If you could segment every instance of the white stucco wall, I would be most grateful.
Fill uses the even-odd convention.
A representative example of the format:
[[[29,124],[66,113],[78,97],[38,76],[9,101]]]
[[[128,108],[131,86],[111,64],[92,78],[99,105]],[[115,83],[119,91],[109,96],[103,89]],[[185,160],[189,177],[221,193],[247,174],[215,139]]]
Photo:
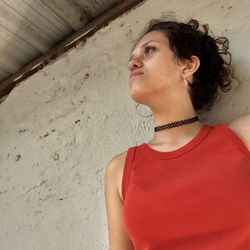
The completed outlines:
[[[129,94],[127,64],[131,47],[149,19],[165,17],[169,15],[185,21],[191,17],[196,18],[202,23],[208,23],[215,35],[226,35],[229,39],[235,73],[242,81],[241,86],[225,95],[209,114],[207,123],[225,122],[249,112],[250,80],[250,45],[249,41],[250,27],[250,1],[222,0],[213,1],[169,0],[148,0],[144,4],[127,14],[120,17],[98,32],[83,45],[79,45],[54,62],[24,81],[16,87],[0,106],[0,250],[7,250],[81,250],[94,250],[107,249],[108,241],[107,224],[104,197],[104,170],[108,161],[115,155],[138,143],[150,140],[153,133],[152,121],[137,115],[134,103]]]

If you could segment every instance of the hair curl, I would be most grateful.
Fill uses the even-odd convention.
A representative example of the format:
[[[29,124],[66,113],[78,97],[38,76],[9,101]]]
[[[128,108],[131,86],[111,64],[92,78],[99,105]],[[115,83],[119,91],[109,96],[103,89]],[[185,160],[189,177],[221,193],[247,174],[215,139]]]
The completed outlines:
[[[193,75],[193,81],[191,85],[189,82],[191,100],[195,111],[209,111],[220,94],[219,91],[226,92],[230,90],[232,86],[231,85],[233,74],[231,66],[231,55],[229,51],[229,40],[225,37],[214,38],[209,34],[209,28],[207,24],[202,25],[203,30],[198,29],[200,26],[198,21],[194,19],[190,19],[187,23],[172,21],[164,21],[157,19],[152,19],[148,26],[138,40],[151,31],[161,31],[168,39],[170,48],[178,59],[191,59],[192,54],[198,57],[200,61],[200,65],[196,72]],[[229,60],[224,59],[222,55],[229,56]]]

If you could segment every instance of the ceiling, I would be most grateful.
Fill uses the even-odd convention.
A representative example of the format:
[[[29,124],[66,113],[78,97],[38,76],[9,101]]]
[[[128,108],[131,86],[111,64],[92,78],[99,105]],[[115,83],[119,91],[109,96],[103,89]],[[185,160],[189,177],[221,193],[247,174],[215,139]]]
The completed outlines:
[[[67,39],[75,35],[74,39],[77,39],[76,33],[83,32],[85,27],[92,22],[93,23],[100,17],[108,13],[111,18],[113,12],[116,12],[116,17],[142,1],[129,0],[125,1],[119,0],[94,0],[90,1],[86,0],[0,0],[0,98],[9,93],[16,83],[24,78],[23,69],[26,68],[26,74],[29,64],[42,55],[46,55],[53,48]],[[104,18],[101,22],[105,23],[109,18]],[[47,57],[43,57],[43,63]],[[27,76],[34,72],[30,72]],[[101,26],[100,19],[99,26]]]

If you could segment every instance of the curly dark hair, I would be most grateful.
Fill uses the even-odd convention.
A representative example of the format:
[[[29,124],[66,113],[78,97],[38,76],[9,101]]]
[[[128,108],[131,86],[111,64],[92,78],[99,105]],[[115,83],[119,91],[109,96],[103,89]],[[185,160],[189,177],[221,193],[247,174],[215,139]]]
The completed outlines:
[[[229,40],[225,37],[214,38],[208,34],[209,28],[207,24],[202,25],[203,30],[199,29],[200,24],[197,20],[191,19],[186,23],[174,21],[163,21],[159,19],[154,19],[149,22],[148,27],[143,32],[138,40],[140,40],[143,36],[152,31],[161,31],[168,39],[170,48],[178,59],[191,59],[192,54],[198,57],[200,61],[200,66],[194,74],[192,84],[189,83],[190,89],[190,97],[195,111],[209,111],[218,97],[222,97],[219,91],[226,92],[230,90],[232,81],[233,73],[231,65],[231,55],[229,51]],[[224,59],[222,55],[229,57],[229,60]]]

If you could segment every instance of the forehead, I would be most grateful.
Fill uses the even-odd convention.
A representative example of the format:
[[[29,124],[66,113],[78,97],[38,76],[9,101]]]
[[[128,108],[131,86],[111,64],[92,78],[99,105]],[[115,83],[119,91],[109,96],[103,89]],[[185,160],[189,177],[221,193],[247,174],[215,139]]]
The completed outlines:
[[[136,50],[136,49],[141,47],[146,43],[150,41],[159,43],[163,44],[168,45],[168,40],[166,36],[160,31],[152,31],[146,34],[142,37],[139,40],[134,47],[133,46],[132,52]]]

